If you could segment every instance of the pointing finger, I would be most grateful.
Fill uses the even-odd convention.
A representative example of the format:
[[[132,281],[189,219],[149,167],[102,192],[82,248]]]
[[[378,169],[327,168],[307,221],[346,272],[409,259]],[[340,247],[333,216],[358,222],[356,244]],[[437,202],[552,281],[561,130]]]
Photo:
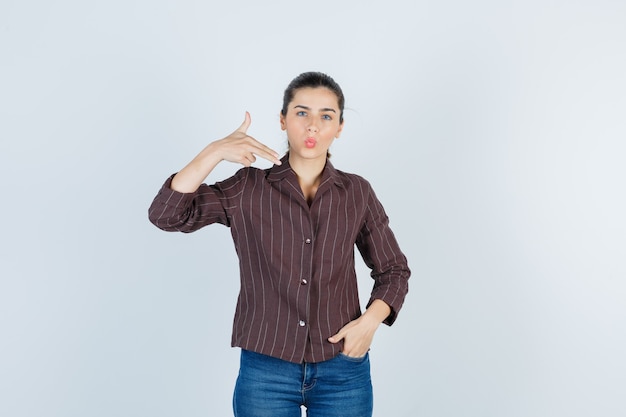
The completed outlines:
[[[265,159],[275,164],[280,165],[281,165],[281,162],[279,158],[279,154],[275,151],[260,143],[260,147],[255,153]]]
[[[277,165],[281,165],[281,162],[279,158],[279,154],[275,151],[252,137],[248,136],[247,138],[251,141],[250,144],[253,147],[249,150],[256,155],[261,157]]]

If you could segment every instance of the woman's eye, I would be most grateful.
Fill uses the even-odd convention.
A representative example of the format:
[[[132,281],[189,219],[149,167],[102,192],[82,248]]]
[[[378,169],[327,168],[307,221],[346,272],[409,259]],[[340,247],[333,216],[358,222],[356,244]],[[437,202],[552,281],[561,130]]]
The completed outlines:
[[[325,120],[332,120],[332,117],[329,115],[324,115],[321,117]]]
[[[295,114],[298,116],[306,116],[306,112],[302,111],[299,111]]]

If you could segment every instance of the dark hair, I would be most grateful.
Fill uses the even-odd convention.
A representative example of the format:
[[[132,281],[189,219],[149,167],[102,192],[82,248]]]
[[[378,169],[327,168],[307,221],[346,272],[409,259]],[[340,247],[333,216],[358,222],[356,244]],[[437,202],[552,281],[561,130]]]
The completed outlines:
[[[343,116],[345,99],[342,91],[339,85],[329,76],[320,72],[306,72],[301,74],[291,81],[284,93],[283,102],[283,106],[281,112],[282,116],[286,116],[288,104],[292,101],[296,91],[303,88],[316,88],[323,87],[332,91],[337,97],[340,113],[340,123],[343,123]]]

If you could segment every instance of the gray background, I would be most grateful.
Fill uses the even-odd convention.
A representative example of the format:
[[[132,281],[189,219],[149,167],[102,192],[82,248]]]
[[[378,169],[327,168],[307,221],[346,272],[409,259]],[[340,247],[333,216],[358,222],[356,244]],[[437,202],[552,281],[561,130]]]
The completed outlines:
[[[238,288],[236,259],[228,229],[217,225],[190,235],[164,233],[147,222],[147,208],[165,177],[184,166],[207,142],[223,137],[239,126],[247,109],[253,117],[250,134],[283,152],[287,141],[277,122],[282,92],[291,78],[308,69],[328,72],[341,84],[347,97],[346,128],[332,149],[335,166],[368,177],[389,213],[392,225],[414,271],[410,293],[396,325],[379,329],[372,350],[376,416],[624,416],[626,384],[626,223],[625,218],[626,4],[622,1],[319,1],[302,3],[289,1],[3,1],[0,6],[0,219],[0,416],[228,416],[239,351],[229,348],[232,315]],[[224,162],[207,181],[228,177],[238,167]],[[372,281],[360,263],[361,287],[365,298]]]

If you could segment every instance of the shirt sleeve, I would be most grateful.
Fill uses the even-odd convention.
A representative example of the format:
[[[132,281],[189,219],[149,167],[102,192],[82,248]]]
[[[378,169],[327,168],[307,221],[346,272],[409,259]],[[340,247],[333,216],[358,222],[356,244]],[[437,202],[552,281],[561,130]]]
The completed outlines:
[[[155,197],[148,211],[149,220],[160,229],[167,231],[178,231],[187,233],[192,232],[210,224],[217,223],[230,226],[230,214],[233,208],[238,205],[238,199],[245,185],[247,176],[247,170],[241,169],[233,176],[223,181],[210,185],[202,184],[194,193],[182,193],[171,189],[171,183],[175,174],[167,179]]]
[[[357,238],[356,243],[365,263],[371,270],[371,277],[375,280],[368,306],[376,299],[380,299],[389,305],[391,309],[390,315],[384,320],[384,324],[391,325],[395,321],[404,301],[405,297],[408,292],[408,280],[411,273],[405,256],[400,249],[396,239],[389,225],[389,220],[380,201],[376,197],[370,186],[364,224]]]

